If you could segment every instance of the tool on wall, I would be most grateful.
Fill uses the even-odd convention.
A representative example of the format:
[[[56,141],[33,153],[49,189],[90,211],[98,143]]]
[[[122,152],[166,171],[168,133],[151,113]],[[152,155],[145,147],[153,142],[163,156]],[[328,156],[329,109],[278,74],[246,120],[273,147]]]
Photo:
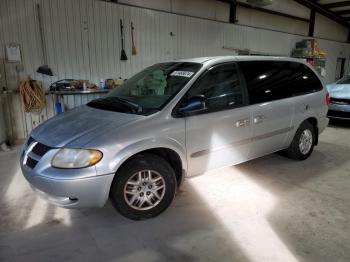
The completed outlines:
[[[137,54],[136,45],[135,47],[134,33],[134,29],[133,22],[131,22],[131,30],[132,46],[132,55],[136,55]]]
[[[48,65],[47,60],[46,46],[45,43],[44,32],[42,22],[42,18],[41,14],[40,5],[38,4],[36,5],[37,9],[37,14],[39,26],[39,30],[41,43],[42,53],[43,61],[43,65],[40,66],[37,70],[37,72],[45,75],[52,76],[53,76],[53,74],[51,69]]]
[[[33,113],[40,114],[42,111],[46,106],[46,100],[44,92],[40,86],[37,81],[36,81],[29,78],[26,80],[21,82],[19,88],[21,100],[23,104],[25,112],[29,113],[29,112]]]
[[[120,23],[121,39],[121,53],[120,60],[128,60],[126,53],[124,49],[124,37],[123,24],[122,19],[120,19]]]

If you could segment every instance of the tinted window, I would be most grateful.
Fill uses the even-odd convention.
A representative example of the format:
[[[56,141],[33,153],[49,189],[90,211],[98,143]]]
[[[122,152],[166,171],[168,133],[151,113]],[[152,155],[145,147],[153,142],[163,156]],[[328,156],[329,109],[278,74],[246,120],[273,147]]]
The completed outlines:
[[[199,95],[204,95],[206,99],[206,105],[209,111],[214,111],[226,109],[239,105],[242,105],[243,99],[241,87],[239,78],[235,64],[223,64],[211,68],[192,86],[187,95],[188,98]]]
[[[239,62],[239,66],[244,76],[248,90],[251,105],[252,104],[266,102],[290,97],[320,90],[322,89],[322,84],[316,75],[308,67],[301,63],[282,61],[246,61],[242,62]]]

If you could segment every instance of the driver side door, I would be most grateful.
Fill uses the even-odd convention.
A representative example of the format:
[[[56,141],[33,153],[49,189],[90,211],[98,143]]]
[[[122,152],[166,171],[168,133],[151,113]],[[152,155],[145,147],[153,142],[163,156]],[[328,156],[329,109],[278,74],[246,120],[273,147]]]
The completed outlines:
[[[195,113],[185,117],[186,125],[186,142],[188,165],[188,175],[194,175],[199,174],[211,169],[236,164],[247,160],[248,155],[251,143],[252,130],[251,119],[251,113],[247,105],[247,97],[245,89],[242,85],[241,78],[235,63],[231,62],[214,66],[206,71],[193,85],[188,92],[186,97],[205,96],[206,109]]]

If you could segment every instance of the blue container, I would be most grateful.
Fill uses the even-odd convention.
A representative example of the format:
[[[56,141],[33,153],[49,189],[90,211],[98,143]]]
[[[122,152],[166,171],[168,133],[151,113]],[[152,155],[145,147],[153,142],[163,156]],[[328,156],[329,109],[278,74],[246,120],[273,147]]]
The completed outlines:
[[[59,114],[63,112],[62,108],[62,104],[59,102],[58,101],[55,105],[56,113]]]

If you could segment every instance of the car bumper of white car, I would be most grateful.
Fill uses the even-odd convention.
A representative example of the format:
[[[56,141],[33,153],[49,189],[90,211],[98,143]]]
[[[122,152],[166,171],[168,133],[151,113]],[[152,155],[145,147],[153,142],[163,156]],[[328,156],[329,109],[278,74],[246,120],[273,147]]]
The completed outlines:
[[[343,104],[331,103],[329,109],[328,113],[328,117],[332,119],[347,120],[349,120],[350,122],[350,104]]]

